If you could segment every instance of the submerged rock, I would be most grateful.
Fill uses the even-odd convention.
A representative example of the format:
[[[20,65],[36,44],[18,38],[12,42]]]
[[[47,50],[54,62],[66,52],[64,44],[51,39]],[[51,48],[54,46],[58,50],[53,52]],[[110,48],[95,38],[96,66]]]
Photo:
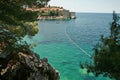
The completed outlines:
[[[51,66],[48,62],[47,58],[41,59],[40,60],[39,55],[30,51],[26,52],[20,52],[16,53],[16,52],[10,54],[3,57],[4,54],[0,53],[0,80],[59,80],[60,78],[58,71]]]

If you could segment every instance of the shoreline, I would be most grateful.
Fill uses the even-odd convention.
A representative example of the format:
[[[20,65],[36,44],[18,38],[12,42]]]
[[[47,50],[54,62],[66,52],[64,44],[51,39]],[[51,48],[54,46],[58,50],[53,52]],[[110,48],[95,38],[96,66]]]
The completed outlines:
[[[69,17],[69,18],[61,16],[50,16],[44,17],[46,16],[42,16],[38,17],[38,20],[67,20],[76,19],[76,17]]]

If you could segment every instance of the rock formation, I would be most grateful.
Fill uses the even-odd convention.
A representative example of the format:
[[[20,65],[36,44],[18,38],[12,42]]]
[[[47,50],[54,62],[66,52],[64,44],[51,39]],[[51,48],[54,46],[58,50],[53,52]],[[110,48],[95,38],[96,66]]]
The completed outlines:
[[[0,80],[59,80],[60,77],[58,71],[53,68],[48,62],[47,58],[40,59],[39,55],[29,50],[29,51],[13,52],[1,53],[0,51]]]

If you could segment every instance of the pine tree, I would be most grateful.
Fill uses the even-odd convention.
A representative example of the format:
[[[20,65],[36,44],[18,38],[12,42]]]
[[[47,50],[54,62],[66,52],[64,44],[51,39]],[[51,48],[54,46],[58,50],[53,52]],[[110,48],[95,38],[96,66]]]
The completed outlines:
[[[113,78],[117,80],[120,80],[120,26],[119,17],[115,12],[114,10],[113,15],[113,21],[110,26],[111,26],[110,29],[110,35],[108,37],[104,37],[102,34],[101,39],[101,41],[96,45],[94,49],[95,53],[93,58],[94,62],[94,64],[92,65],[87,64],[88,72],[90,72],[90,71],[94,73],[97,77],[99,74],[103,74],[105,76],[110,76],[108,77]]]
[[[25,6],[35,6],[35,3],[39,0],[0,0],[0,52],[6,50],[6,49],[11,47],[14,48],[18,48],[15,50],[22,48],[24,48],[26,46],[28,49],[28,46],[26,42],[22,42],[23,37],[27,35],[32,36],[34,36],[38,31],[38,25],[37,27],[38,23],[37,22],[38,12],[28,10],[27,11]],[[13,49],[8,49],[11,50]]]

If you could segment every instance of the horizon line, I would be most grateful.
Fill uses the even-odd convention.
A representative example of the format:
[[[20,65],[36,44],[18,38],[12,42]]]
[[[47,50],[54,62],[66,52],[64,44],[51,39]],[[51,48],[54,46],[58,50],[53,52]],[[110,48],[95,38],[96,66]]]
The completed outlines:
[[[89,12],[90,11],[86,12],[88,11],[83,12],[85,11],[78,12],[80,11],[71,11],[69,12],[81,13],[104,13],[108,14],[106,13],[110,14],[114,12],[91,12],[93,11]],[[120,12],[115,12],[118,14],[120,14]]]

